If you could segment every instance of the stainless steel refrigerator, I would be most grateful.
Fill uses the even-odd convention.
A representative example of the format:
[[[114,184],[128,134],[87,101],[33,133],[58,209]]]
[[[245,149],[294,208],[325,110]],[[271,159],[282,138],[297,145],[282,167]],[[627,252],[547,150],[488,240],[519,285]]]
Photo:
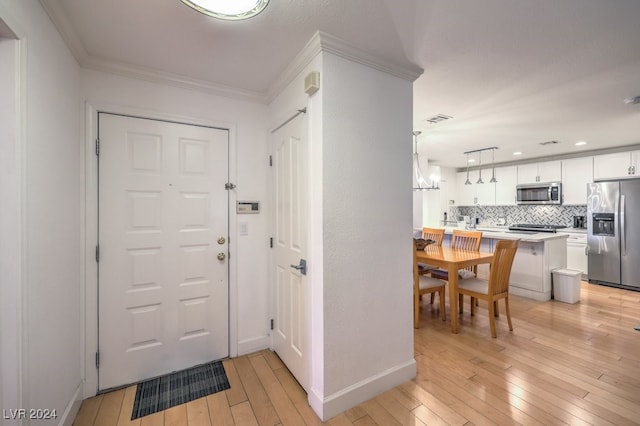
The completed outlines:
[[[640,291],[640,179],[599,182],[588,185],[587,223],[588,237],[588,276],[589,282],[631,289]]]

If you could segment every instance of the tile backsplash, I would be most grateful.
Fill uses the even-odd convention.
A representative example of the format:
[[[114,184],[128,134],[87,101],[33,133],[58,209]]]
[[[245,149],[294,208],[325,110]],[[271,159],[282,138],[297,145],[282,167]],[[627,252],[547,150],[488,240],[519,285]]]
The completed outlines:
[[[516,206],[489,206],[449,207],[449,218],[454,219],[461,216],[469,216],[479,218],[479,225],[491,226],[496,224],[500,218],[505,218],[507,225],[518,224],[547,224],[573,226],[573,215],[587,216],[587,205],[558,206],[536,205],[520,205]]]

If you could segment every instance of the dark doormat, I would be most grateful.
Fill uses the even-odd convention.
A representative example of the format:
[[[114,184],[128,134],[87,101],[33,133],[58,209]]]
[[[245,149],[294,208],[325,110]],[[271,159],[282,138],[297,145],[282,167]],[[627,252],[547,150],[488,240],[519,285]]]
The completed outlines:
[[[131,420],[151,414],[230,388],[227,376],[221,361],[212,362],[144,381],[138,384],[132,412]]]

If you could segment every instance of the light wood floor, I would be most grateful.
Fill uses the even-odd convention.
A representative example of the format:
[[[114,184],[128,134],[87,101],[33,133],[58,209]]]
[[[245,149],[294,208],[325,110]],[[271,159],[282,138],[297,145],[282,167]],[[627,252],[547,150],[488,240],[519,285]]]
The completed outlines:
[[[582,283],[581,303],[573,305],[556,302],[538,302],[511,296],[514,331],[509,333],[504,316],[498,320],[498,338],[491,340],[486,308],[481,304],[475,317],[470,317],[467,298],[459,335],[451,335],[448,321],[444,324],[439,318],[436,305],[430,306],[426,297],[421,312],[421,328],[415,331],[415,355],[418,367],[417,377],[326,422],[330,425],[390,425],[455,424],[464,425],[513,424],[625,425],[640,424],[640,332],[633,329],[640,324],[640,293]],[[297,425],[321,423],[306,402],[306,395],[275,354],[267,350],[223,362],[232,387],[228,390],[131,422],[129,421],[135,391],[133,387],[85,400],[75,420],[75,425],[245,425]]]

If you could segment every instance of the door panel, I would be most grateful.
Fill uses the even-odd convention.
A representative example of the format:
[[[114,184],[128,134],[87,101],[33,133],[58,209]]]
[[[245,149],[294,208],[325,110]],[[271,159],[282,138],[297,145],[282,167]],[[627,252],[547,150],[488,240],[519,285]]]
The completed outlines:
[[[274,274],[275,296],[275,327],[273,339],[274,349],[302,386],[308,390],[308,377],[309,363],[307,349],[308,302],[310,295],[306,284],[308,279],[298,270],[290,266],[298,264],[306,255],[306,214],[307,210],[306,177],[306,142],[303,130],[303,116],[299,116],[273,134],[275,214]]]
[[[228,253],[227,244],[216,244],[221,235],[228,241],[228,194],[224,188],[228,175],[228,132],[224,130],[106,114],[99,114],[101,150],[99,160],[99,236],[100,246],[99,281],[99,348],[100,352],[99,389],[108,389],[228,356],[228,270],[226,261],[217,261],[216,252]]]
[[[621,201],[620,221],[621,225],[620,229],[621,245],[621,284],[634,287],[640,287],[640,213],[640,180],[620,181],[620,193],[624,197]]]

